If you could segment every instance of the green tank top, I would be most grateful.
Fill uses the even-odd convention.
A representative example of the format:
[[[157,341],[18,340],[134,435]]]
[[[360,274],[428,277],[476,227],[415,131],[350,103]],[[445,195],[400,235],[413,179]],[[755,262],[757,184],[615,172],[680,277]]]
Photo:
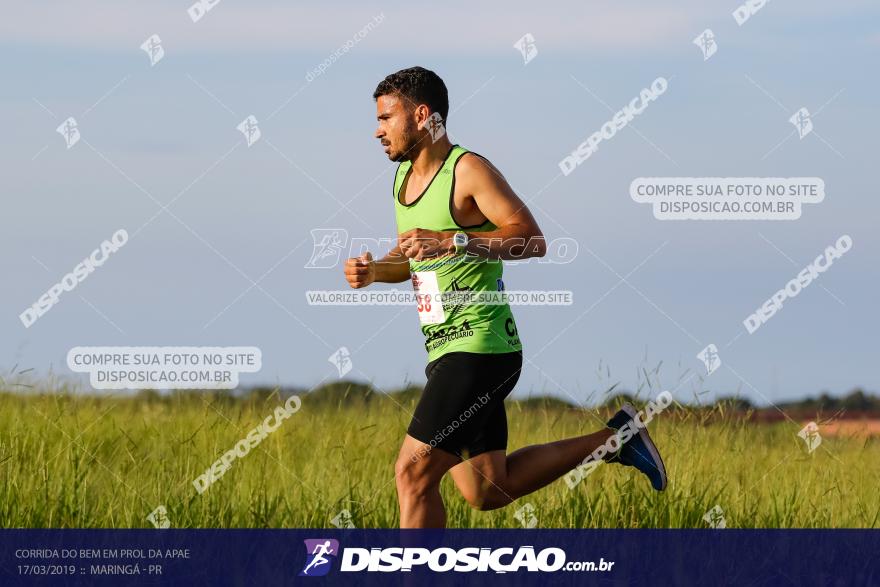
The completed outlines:
[[[522,349],[513,315],[508,304],[462,304],[453,299],[445,301],[429,298],[423,294],[455,292],[503,291],[502,261],[460,254],[419,261],[409,260],[413,286],[419,298],[418,311],[429,362],[449,352],[458,351],[489,354],[513,352]],[[421,195],[409,205],[401,203],[400,189],[411,168],[411,162],[407,161],[399,164],[393,184],[393,192],[398,234],[417,228],[439,231],[456,231],[479,232],[495,230],[496,226],[489,221],[477,226],[460,226],[452,217],[452,199],[455,182],[455,168],[458,161],[468,150],[454,144],[442,165]]]

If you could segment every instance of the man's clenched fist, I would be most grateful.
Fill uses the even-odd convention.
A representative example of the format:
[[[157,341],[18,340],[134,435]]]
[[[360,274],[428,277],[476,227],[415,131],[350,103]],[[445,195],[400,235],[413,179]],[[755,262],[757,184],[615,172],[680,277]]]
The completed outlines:
[[[346,279],[351,287],[355,289],[362,288],[367,286],[374,282],[375,278],[375,263],[370,252],[367,252],[359,257],[347,259],[344,270]]]

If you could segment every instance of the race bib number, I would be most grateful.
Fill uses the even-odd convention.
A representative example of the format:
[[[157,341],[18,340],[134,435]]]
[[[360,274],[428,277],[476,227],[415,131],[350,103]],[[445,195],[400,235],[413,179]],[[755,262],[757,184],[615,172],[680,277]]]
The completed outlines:
[[[445,314],[440,294],[436,272],[432,271],[425,271],[412,273],[412,282],[417,302],[417,306],[420,323],[425,324],[436,324],[445,322]]]

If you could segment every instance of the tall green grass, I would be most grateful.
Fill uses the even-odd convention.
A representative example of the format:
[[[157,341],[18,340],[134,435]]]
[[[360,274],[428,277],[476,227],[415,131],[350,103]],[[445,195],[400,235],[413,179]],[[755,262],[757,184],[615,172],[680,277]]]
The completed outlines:
[[[393,466],[416,400],[416,394],[324,401],[303,396],[302,408],[200,496],[191,482],[283,402],[277,394],[238,399],[220,394],[141,395],[123,398],[62,394],[0,394],[0,524],[4,527],[151,527],[146,517],[156,506],[165,505],[173,527],[332,527],[330,521],[342,508],[350,511],[357,527],[397,527],[398,517]],[[718,407],[710,413],[681,410],[660,414],[651,425],[651,433],[662,451],[671,481],[664,494],[652,491],[647,480],[630,468],[604,464],[572,490],[561,480],[502,509],[482,513],[469,508],[447,475],[441,487],[450,527],[520,527],[513,512],[527,501],[535,506],[539,527],[579,528],[706,527],[702,516],[716,504],[724,510],[728,527],[878,527],[880,523],[880,441],[826,437],[817,451],[808,455],[796,423],[750,424]],[[534,402],[508,402],[509,449],[591,432],[601,426],[606,414]]]

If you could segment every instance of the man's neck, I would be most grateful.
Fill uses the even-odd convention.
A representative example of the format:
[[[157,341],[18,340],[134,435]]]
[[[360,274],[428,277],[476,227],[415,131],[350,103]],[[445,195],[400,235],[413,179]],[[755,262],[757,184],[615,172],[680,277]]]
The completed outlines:
[[[420,177],[425,177],[436,172],[438,167],[442,164],[453,145],[445,135],[442,138],[422,148],[416,156],[411,159],[413,173]]]

